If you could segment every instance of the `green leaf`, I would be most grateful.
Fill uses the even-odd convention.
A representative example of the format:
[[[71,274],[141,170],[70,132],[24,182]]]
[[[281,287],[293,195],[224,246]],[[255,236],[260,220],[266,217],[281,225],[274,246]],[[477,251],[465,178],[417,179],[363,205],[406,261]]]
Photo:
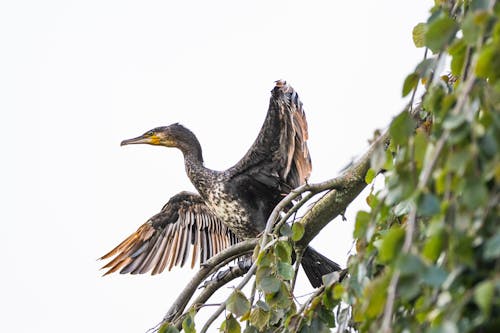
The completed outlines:
[[[405,232],[401,227],[397,226],[393,226],[383,237],[379,250],[379,257],[380,261],[386,263],[390,261],[398,254],[403,243]]]
[[[410,73],[405,79],[403,85],[402,93],[402,97],[404,97],[408,95],[418,84],[419,80],[419,75],[416,73]]]
[[[174,325],[173,327],[170,323],[166,323],[162,325],[158,331],[158,333],[179,333],[179,331]]]
[[[258,285],[259,285],[262,280],[263,279],[268,276],[272,275],[274,273],[274,269],[269,266],[261,267],[260,265],[257,269],[256,274],[256,281]]]
[[[495,294],[494,288],[495,288],[493,281],[484,281],[477,285],[474,291],[474,300],[481,310],[486,316],[490,316],[489,315],[494,294]]]
[[[285,309],[290,307],[292,305],[291,296],[291,295],[287,287],[287,284],[283,283],[280,282],[280,284],[277,292],[273,293],[268,293],[265,295],[265,299],[268,304],[273,308]]]
[[[467,166],[467,164],[471,162],[470,157],[470,153],[467,151],[457,149],[457,150],[450,152],[450,154],[446,161],[446,168],[450,171],[455,172],[459,175],[463,175]]]
[[[342,284],[336,284],[333,289],[333,293],[334,299],[341,299],[342,296],[345,290],[345,289]]]
[[[425,270],[425,266],[419,257],[412,254],[400,254],[396,262],[396,267],[400,270],[401,276],[414,275],[418,275],[422,274]]]
[[[402,300],[406,302],[413,300],[417,296],[421,290],[421,277],[417,275],[406,275],[400,277],[398,284],[398,297]]]
[[[365,299],[367,303],[365,306],[366,307],[365,314],[370,318],[374,318],[381,314],[384,308],[386,299],[386,293],[389,280],[387,274],[377,278],[368,283],[363,292],[363,299]]]
[[[500,257],[500,233],[496,232],[498,233],[493,237],[487,240],[485,244],[484,251],[483,257],[488,260],[496,259]]]
[[[226,317],[226,319],[221,325],[220,331],[226,333],[241,333],[241,327],[239,323],[232,314],[231,314]]]
[[[228,299],[226,305],[227,310],[233,313],[236,317],[240,317],[250,310],[250,303],[249,301],[243,293],[239,290],[235,290],[232,294]]]
[[[275,293],[280,290],[281,281],[275,277],[273,276],[264,276],[258,283],[259,289],[265,292],[266,293]]]
[[[416,66],[416,67],[414,72],[418,74],[420,78],[428,78],[434,71],[437,64],[437,62],[436,58],[428,58],[423,60]]]
[[[445,14],[441,14],[438,18],[429,23],[427,27],[427,31],[425,33],[425,45],[435,53],[443,50],[451,41],[455,35],[457,29],[457,25],[455,21],[451,18]]]
[[[466,53],[467,47],[463,40],[456,40],[450,47],[449,52],[452,57],[450,66],[452,74],[460,78],[462,72],[465,60]]]
[[[386,156],[384,166],[383,164],[383,169],[387,170],[392,170],[394,166],[394,163],[392,153],[393,152],[388,149],[385,152]]]
[[[376,173],[374,169],[370,168],[367,172],[365,176],[365,180],[366,184],[370,184],[372,182],[376,175]]]
[[[386,198],[386,204],[391,205],[396,204],[402,200],[409,198],[415,190],[415,181],[413,175],[407,170],[400,170],[397,174],[393,174],[391,177],[387,179],[387,183],[389,190],[389,192]]]
[[[434,215],[440,212],[440,202],[438,198],[434,195],[430,193],[427,193],[420,196],[418,202],[418,211],[422,216],[427,217]]]
[[[332,311],[329,310],[322,306],[321,306],[319,310],[316,311],[318,315],[318,317],[321,321],[323,323],[329,328],[331,328],[335,327],[335,317]],[[328,329],[325,329],[325,332],[332,332]]]
[[[463,189],[462,199],[464,203],[468,208],[473,209],[485,203],[488,197],[488,192],[486,188],[480,180],[468,179],[470,180],[466,181]]]
[[[414,137],[414,160],[418,169],[422,168],[425,157],[426,151],[427,150],[428,138],[426,134],[422,131],[417,131]]]
[[[476,65],[476,73],[478,77],[487,78],[491,79],[493,84],[500,76],[500,42],[495,44],[491,44],[483,48],[482,52],[479,55]]]
[[[182,327],[185,333],[196,333],[194,318],[194,313],[192,312],[190,312],[185,318],[182,323]]]
[[[477,42],[481,35],[482,30],[480,25],[478,25],[475,17],[477,13],[469,12],[464,19],[462,23],[462,28],[463,38],[466,43],[471,46],[474,46]]]
[[[274,264],[276,258],[275,257],[274,253],[269,251],[264,251],[266,252],[262,252],[258,258],[257,262],[260,268],[268,267]]]
[[[259,331],[263,331],[264,326],[265,328],[270,318],[270,312],[266,311],[259,307],[255,307],[257,308],[254,308],[250,316],[250,323],[256,327],[257,327]]]
[[[280,234],[283,236],[290,237],[292,236],[292,231],[290,225],[286,223],[285,223],[281,226],[280,230]]]
[[[428,238],[427,239],[424,245],[422,252],[423,257],[427,259],[432,262],[435,262],[438,258],[441,253],[443,244],[443,237],[441,232],[440,232],[433,235]]]
[[[303,237],[305,230],[304,225],[299,222],[297,222],[292,225],[292,240],[296,242],[297,241],[298,241]]]
[[[426,24],[424,23],[419,23],[413,28],[412,33],[413,41],[416,47],[420,48],[425,46],[425,40]]]
[[[428,268],[423,276],[423,281],[427,284],[435,288],[440,288],[448,276],[447,272],[443,269],[440,267],[434,266],[432,266]]]
[[[358,211],[356,218],[355,225],[353,233],[354,238],[360,238],[364,237],[365,234],[370,221],[370,213],[369,213],[365,211]]]
[[[444,98],[445,94],[444,88],[440,85],[433,85],[435,86],[431,86],[424,98],[423,105],[426,110],[431,110],[429,111],[437,112],[441,111],[441,104]]]
[[[494,137],[493,133],[488,132],[480,139],[479,146],[484,154],[489,157],[494,157],[498,150],[498,145]]]
[[[290,264],[286,262],[278,262],[277,269],[278,275],[282,277],[285,280],[292,280],[294,275],[294,267]]]
[[[279,261],[289,263],[291,263],[292,246],[286,241],[280,241],[275,245],[274,250],[275,254]]]
[[[395,117],[391,123],[389,131],[390,131],[390,134],[396,145],[401,145],[406,143],[409,137],[413,132],[415,128],[415,123],[407,111],[400,113],[397,117]]]

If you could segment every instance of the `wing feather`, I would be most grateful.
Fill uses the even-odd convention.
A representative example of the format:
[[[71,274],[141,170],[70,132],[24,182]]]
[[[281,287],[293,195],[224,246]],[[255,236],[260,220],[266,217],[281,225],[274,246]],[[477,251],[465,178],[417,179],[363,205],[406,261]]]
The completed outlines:
[[[234,178],[243,173],[249,173],[253,175],[258,175],[257,179],[265,185],[271,187],[284,193],[303,184],[309,178],[312,168],[311,159],[307,145],[308,135],[307,122],[303,106],[296,91],[283,80],[279,80],[271,92],[271,97],[267,114],[263,125],[255,141],[243,158],[230,170]]]
[[[160,212],[152,217],[132,234],[99,259],[111,259],[102,268],[107,270],[104,275],[119,271],[123,274],[129,273],[134,274],[143,274],[152,270],[152,274],[161,273],[168,266],[169,271],[173,266],[183,266],[188,260],[191,252],[191,266],[193,266],[199,256],[200,264],[230,245],[237,243],[239,239],[223,225],[221,221],[211,212],[199,195],[187,192],[181,192],[173,197],[165,204]]]

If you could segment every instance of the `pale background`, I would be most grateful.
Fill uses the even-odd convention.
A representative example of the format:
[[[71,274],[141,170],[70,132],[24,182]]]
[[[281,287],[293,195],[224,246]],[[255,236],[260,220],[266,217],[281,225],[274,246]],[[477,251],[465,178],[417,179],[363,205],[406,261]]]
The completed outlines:
[[[153,127],[180,122],[194,131],[203,146],[206,165],[215,169],[226,169],[242,157],[255,138],[265,116],[273,80],[284,78],[298,90],[307,113],[310,133],[309,145],[313,160],[312,183],[333,177],[353,158],[362,153],[375,128],[384,128],[405,103],[401,96],[402,81],[424,54],[412,45],[411,28],[426,17],[432,1],[223,1],[3,1],[0,5],[1,242],[0,332],[143,332],[160,320],[193,271],[187,268],[156,276],[112,276],[101,278],[97,259],[159,210],[172,194],[193,188],[185,175],[180,152],[148,146],[119,147],[120,140],[138,135]],[[354,212],[363,205],[363,196],[347,212],[348,221],[334,220],[312,244],[319,250],[344,266],[351,247]],[[306,292],[310,289],[306,282],[301,287]]]

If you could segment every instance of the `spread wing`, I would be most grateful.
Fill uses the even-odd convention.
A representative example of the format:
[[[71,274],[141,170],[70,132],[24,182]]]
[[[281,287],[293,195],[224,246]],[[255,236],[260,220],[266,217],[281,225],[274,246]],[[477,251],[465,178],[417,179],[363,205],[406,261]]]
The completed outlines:
[[[255,141],[247,153],[231,170],[234,176],[244,173],[254,175],[262,183],[271,187],[279,187],[281,191],[286,192],[304,183],[311,173],[312,165],[307,143],[308,135],[307,122],[302,104],[295,90],[283,80],[279,80],[273,89],[268,111],[263,125]]]
[[[170,199],[164,206],[160,212],[152,217],[116,247],[99,259],[114,258],[101,268],[108,269],[104,275],[120,270],[120,273],[142,274],[152,270],[152,274],[159,274],[168,266],[169,271],[174,265],[184,266],[189,256],[189,252],[192,251],[191,262],[191,268],[195,265],[198,255],[202,264],[207,259],[240,240],[208,209],[200,195],[187,192],[181,192]]]

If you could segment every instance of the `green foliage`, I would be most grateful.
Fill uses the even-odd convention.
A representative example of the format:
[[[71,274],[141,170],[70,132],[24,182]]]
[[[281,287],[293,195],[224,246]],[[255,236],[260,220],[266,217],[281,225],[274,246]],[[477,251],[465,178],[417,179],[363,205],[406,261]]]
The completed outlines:
[[[241,326],[240,324],[232,314],[229,314],[226,318],[221,325],[220,330],[220,332],[229,333],[241,333]]]
[[[418,23],[414,28],[412,32],[412,35],[414,43],[417,48],[424,47],[425,45],[425,38],[426,24],[424,23]]]
[[[450,42],[454,36],[457,30],[457,24],[455,20],[451,18],[448,14],[443,11],[438,11],[439,14],[432,16],[429,20],[425,30],[425,35],[424,40],[427,47],[434,52],[438,52],[443,50]]]
[[[403,112],[395,118],[391,124],[390,129],[391,138],[397,146],[398,145],[407,142],[408,138],[412,135],[415,129],[415,125],[413,120],[407,112]]]
[[[250,302],[242,292],[238,290],[235,290],[228,299],[226,303],[226,309],[231,312],[237,317],[241,317],[242,316],[250,310]]]
[[[158,333],[179,333],[179,331],[176,327],[171,325],[172,324],[167,323],[163,325],[162,325],[158,331]]]
[[[294,223],[292,226],[292,239],[293,241],[297,241],[301,239],[305,231],[303,224],[299,223]]]
[[[414,72],[414,73],[409,74],[406,78],[403,85],[402,95],[403,97],[408,95],[418,84],[419,80],[419,74]]]
[[[194,312],[190,312],[183,321],[182,324],[183,331],[187,333],[194,333],[196,332],[194,318],[195,313]]]
[[[358,212],[354,230],[357,252],[349,261],[349,276],[337,290],[342,300],[351,306],[352,312],[342,323],[363,332],[375,332],[389,328],[393,331],[454,332],[498,331],[500,327],[500,193],[498,183],[500,179],[500,82],[500,5],[491,8],[491,1],[439,1],[426,24],[417,24],[413,32],[414,45],[428,47],[435,55],[423,61],[407,77],[403,85],[403,95],[409,94],[421,79],[425,84],[426,92],[422,101],[422,110],[413,118],[407,110],[395,117],[390,127],[391,142],[388,151],[393,164],[384,164],[385,189],[370,194],[367,201],[372,209],[368,212]],[[451,75],[437,77],[437,58],[450,57]],[[375,176],[371,173],[366,176],[367,183]]]

